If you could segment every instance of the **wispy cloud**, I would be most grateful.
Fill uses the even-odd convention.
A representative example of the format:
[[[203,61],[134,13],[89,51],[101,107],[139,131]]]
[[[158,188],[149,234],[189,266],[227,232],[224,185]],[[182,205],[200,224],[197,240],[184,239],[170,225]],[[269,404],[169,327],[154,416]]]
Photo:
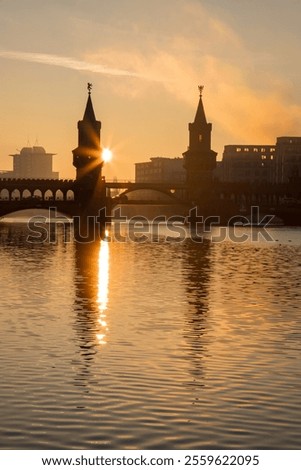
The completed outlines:
[[[299,135],[300,131],[301,111],[301,104],[290,96],[292,84],[282,76],[272,76],[261,71],[261,80],[256,80],[257,68],[252,69],[246,50],[239,44],[236,50],[240,50],[239,61],[232,63],[221,57],[210,54],[191,54],[188,46],[185,55],[184,42],[179,38],[178,42],[182,44],[183,50],[175,49],[173,45],[165,49],[156,49],[146,55],[134,50],[125,52],[121,49],[103,49],[98,54],[93,54],[93,60],[107,63],[111,65],[118,63],[121,67],[130,63],[139,75],[147,75],[151,77],[164,77],[162,84],[166,91],[177,99],[176,100],[192,107],[192,117],[198,99],[197,85],[201,84],[205,85],[204,97],[208,119],[214,122],[215,128],[222,137],[217,139],[219,148],[214,149],[221,152],[225,142],[243,143],[258,142],[263,144],[275,142],[276,137],[286,134],[293,135]],[[143,97],[149,90],[147,81],[142,81],[133,88],[124,79],[123,83],[111,83],[115,93],[134,97],[139,96]]]
[[[142,99],[147,96],[157,99],[163,110],[164,98],[162,91],[167,91],[180,105],[191,106],[191,116],[194,111],[198,97],[197,85],[201,84],[205,85],[204,97],[208,119],[213,121],[215,126],[215,135],[222,135],[218,138],[221,148],[225,142],[274,142],[275,137],[287,133],[292,134],[300,134],[301,110],[301,96],[292,96],[293,82],[290,77],[294,76],[297,65],[293,65],[293,74],[290,69],[282,71],[279,64],[283,64],[283,56],[266,46],[263,39],[261,49],[249,44],[240,27],[235,28],[226,16],[221,19],[213,10],[206,10],[204,5],[194,0],[177,0],[177,8],[171,8],[171,0],[164,3],[166,9],[150,27],[149,14],[154,19],[156,10],[146,15],[139,10],[135,10],[136,15],[122,22],[122,11],[116,20],[106,24],[106,40],[101,40],[91,48],[81,45],[80,52],[82,59],[44,53],[0,50],[0,58],[37,63],[107,76],[125,78],[121,80],[107,80],[106,87],[116,95]],[[99,26],[97,20],[89,18],[72,25],[72,32],[77,26],[76,37],[91,37],[85,33],[90,29],[95,35]],[[133,87],[132,78],[138,79]],[[169,21],[166,25],[167,12]]]
[[[12,51],[0,51],[0,57],[19,61],[23,61],[67,68],[70,69],[80,71],[86,71],[94,73],[114,76],[131,77],[154,81],[158,81],[158,79],[128,70],[108,67],[104,65],[75,59],[70,57],[66,57],[55,55],[32,52]]]

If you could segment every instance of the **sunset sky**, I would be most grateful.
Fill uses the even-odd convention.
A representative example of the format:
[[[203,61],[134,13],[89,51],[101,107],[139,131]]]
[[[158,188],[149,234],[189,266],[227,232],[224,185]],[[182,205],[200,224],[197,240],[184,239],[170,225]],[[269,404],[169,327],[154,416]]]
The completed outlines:
[[[74,177],[75,172],[72,166],[72,149],[77,146],[77,121],[82,118],[87,97],[86,83],[93,82],[92,98],[97,118],[102,121],[102,144],[112,148],[114,159],[105,166],[104,173],[108,179],[115,177],[121,179],[134,178],[134,163],[147,160],[153,156],[181,156],[188,144],[188,122],[193,121],[198,101],[198,85],[204,85],[203,98],[208,121],[213,123],[212,146],[221,160],[224,145],[244,143],[274,144],[277,136],[290,135],[301,136],[301,64],[300,55],[301,33],[301,0],[50,0],[46,2],[35,0],[0,0],[0,97],[0,170],[12,169],[12,158],[8,155],[25,146],[38,144],[45,147],[46,151],[55,153],[54,168],[63,177]]]

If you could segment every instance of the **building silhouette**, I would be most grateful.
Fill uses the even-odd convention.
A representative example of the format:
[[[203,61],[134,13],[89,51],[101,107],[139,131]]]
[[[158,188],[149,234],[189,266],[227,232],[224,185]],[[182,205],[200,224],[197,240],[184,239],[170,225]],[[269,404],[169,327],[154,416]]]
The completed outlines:
[[[188,148],[183,154],[183,158],[152,157],[149,162],[135,163],[135,182],[140,183],[182,183],[186,185],[186,200],[201,202],[208,198],[208,194],[211,190],[214,179],[214,171],[216,167],[216,159],[217,153],[211,149],[211,140],[212,124],[207,122],[202,99],[202,93],[203,87],[199,86],[199,100],[194,121],[188,125],[189,133],[189,143]]]
[[[186,171],[183,165],[184,162],[183,158],[151,157],[149,162],[135,163],[135,182],[140,183],[150,183],[154,182],[159,183],[184,183],[186,180]]]
[[[276,166],[275,170],[276,176],[276,181],[280,183],[286,183],[293,180],[297,178],[301,178],[301,137],[278,137],[276,145]]]
[[[13,157],[13,171],[1,172],[1,178],[16,179],[59,179],[59,173],[52,170],[53,160],[54,153],[47,153],[43,147],[39,146],[34,146],[32,147],[23,147],[19,153],[10,155]]]
[[[215,174],[220,181],[232,183],[265,183],[278,184],[289,183],[297,178],[301,178],[301,137],[278,137],[275,145],[225,145],[222,160],[218,165]]]
[[[203,88],[201,85],[199,88],[200,93],[199,100],[194,122],[189,124],[189,145],[187,151],[183,152],[184,162],[184,167],[187,173],[186,178],[189,193],[188,196],[191,200],[195,199],[196,200],[202,199],[209,189],[213,181],[214,175],[214,170],[216,166],[216,159],[217,153],[211,149],[211,140],[212,124],[207,122],[202,99],[202,92]]]
[[[77,126],[78,130],[78,146],[72,151],[73,155],[73,164],[76,169],[76,180],[80,180],[84,181],[88,176],[90,178],[97,177],[101,174],[103,162],[100,161],[101,155],[101,122],[96,119],[91,98],[91,88],[88,88],[89,92],[83,119],[79,121]]]
[[[102,178],[102,169],[103,165],[101,141],[101,122],[96,119],[91,98],[91,92],[92,84],[88,83],[88,97],[82,121],[78,121],[78,146],[72,151],[73,155],[73,164],[76,169],[75,192],[75,199],[81,208],[82,214],[82,218],[87,217],[97,216],[100,208],[106,206],[106,191],[104,178]]]
[[[269,145],[226,145],[224,148],[222,164],[219,168],[216,173],[225,182],[240,182],[259,183],[264,182],[273,183],[276,181],[275,166],[275,146]]]
[[[49,207],[49,200],[56,200],[60,210],[88,225],[108,221],[113,208],[117,205],[135,200],[142,204],[150,200],[139,194],[139,199],[128,197],[130,193],[137,191],[155,191],[171,198],[174,205],[180,201],[187,207],[196,208],[203,217],[217,216],[226,221],[241,210],[248,211],[254,204],[261,205],[263,213],[275,207],[279,216],[299,224],[299,215],[282,213],[282,201],[301,202],[300,184],[301,180],[301,137],[278,137],[276,145],[226,145],[222,162],[216,162],[216,153],[211,148],[212,124],[207,122],[202,99],[202,87],[199,87],[200,95],[194,121],[189,124],[189,145],[182,158],[152,157],[149,162],[136,163],[136,182],[126,181],[114,182],[105,180],[102,174],[103,164],[101,138],[101,122],[96,119],[91,98],[91,84],[88,84],[88,96],[82,120],[78,121],[78,145],[72,152],[76,175],[76,180],[59,180],[56,173],[52,171],[52,154],[47,153],[43,147],[26,147],[18,154],[13,155],[14,161],[14,171],[0,174],[0,198],[2,202],[1,216],[22,208]],[[40,173],[36,175],[30,166],[33,162],[41,164],[47,158],[47,174]],[[112,189],[123,190],[119,197],[114,197],[109,193]],[[20,166],[28,159],[28,166]]]

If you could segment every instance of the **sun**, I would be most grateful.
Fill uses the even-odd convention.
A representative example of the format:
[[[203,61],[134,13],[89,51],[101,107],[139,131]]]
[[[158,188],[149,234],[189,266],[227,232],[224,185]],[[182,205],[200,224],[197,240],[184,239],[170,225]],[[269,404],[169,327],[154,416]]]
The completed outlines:
[[[109,162],[112,158],[112,151],[108,148],[104,148],[102,152],[102,158],[104,162]]]

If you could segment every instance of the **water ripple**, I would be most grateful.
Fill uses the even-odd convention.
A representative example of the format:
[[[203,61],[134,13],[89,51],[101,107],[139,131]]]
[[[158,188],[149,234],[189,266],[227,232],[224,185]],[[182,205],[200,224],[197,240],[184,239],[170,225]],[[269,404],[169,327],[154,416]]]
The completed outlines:
[[[0,353],[1,374],[4,379],[1,388],[1,447],[8,449],[70,449],[233,448],[301,448],[300,366],[301,354],[300,279],[301,271],[301,231],[278,230],[276,235],[282,242],[234,244],[230,242],[197,244],[188,239],[180,243],[110,243],[106,248],[110,258],[100,257],[101,245],[99,241],[88,245],[64,244],[60,238],[55,245],[29,246],[22,230],[10,228],[10,234],[2,227],[0,242],[0,259],[2,270]],[[99,284],[101,272],[108,272],[107,291]],[[106,302],[100,300],[100,293],[107,296]]]

